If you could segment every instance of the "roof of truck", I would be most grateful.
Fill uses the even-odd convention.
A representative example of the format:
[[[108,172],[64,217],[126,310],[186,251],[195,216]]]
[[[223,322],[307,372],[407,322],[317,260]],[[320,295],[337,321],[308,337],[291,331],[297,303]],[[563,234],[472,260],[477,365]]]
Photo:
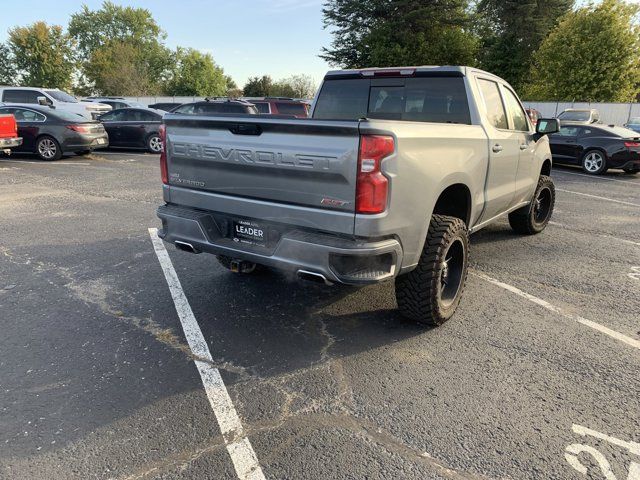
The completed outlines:
[[[328,72],[324,77],[356,77],[393,76],[410,76],[424,74],[454,76],[465,76],[471,71],[498,78],[493,74],[473,67],[465,66],[398,66],[396,67],[373,67],[358,69],[333,70]]]

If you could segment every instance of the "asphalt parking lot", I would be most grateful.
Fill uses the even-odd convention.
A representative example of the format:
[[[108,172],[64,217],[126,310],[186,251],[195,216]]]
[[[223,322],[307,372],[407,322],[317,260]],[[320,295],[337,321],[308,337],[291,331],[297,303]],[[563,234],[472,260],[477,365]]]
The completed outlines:
[[[249,478],[290,479],[640,479],[640,205],[640,178],[612,171],[601,177],[587,177],[575,168],[554,169],[558,200],[552,223],[541,236],[516,236],[504,220],[472,236],[472,269],[458,314],[441,328],[426,330],[398,318],[391,283],[358,289],[301,284],[274,272],[240,277],[225,270],[211,257],[168,249],[169,264],[148,231],[160,225],[154,210],[162,202],[157,156],[112,151],[46,163],[27,156],[0,157],[0,347],[0,479],[188,479],[193,478],[234,479],[243,468]],[[242,425],[240,429],[218,426],[222,418]],[[171,294],[186,297],[177,309]],[[200,331],[204,341],[194,353]],[[171,283],[172,270],[180,281]]]

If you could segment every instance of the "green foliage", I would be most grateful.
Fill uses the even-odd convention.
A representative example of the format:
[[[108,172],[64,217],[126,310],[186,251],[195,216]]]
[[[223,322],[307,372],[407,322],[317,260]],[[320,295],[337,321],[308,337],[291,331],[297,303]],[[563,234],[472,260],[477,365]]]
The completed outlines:
[[[244,96],[253,97],[262,97],[271,95],[271,91],[273,86],[273,81],[271,77],[267,75],[260,77],[250,77],[244,87],[243,92]]]
[[[311,77],[307,75],[296,75],[283,79],[274,82],[270,76],[266,75],[261,77],[251,77],[244,86],[243,95],[250,97],[264,97],[269,96],[276,97],[310,98],[314,96],[316,89],[315,83]]]
[[[154,20],[150,11],[146,9],[120,6],[105,0],[100,10],[92,11],[84,4],[80,12],[71,15],[68,30],[70,35],[76,39],[81,56],[88,58],[95,51],[104,45],[105,41],[117,41],[130,43],[138,45],[146,45],[156,43],[160,40],[164,40],[165,34]]]
[[[535,55],[530,81],[526,89],[527,96],[532,99],[603,102],[632,101],[640,90],[640,29],[636,21],[640,8],[635,5],[625,3],[620,0],[604,0],[599,4],[590,4],[573,12],[568,13],[542,44]]]
[[[15,60],[11,52],[10,47],[6,44],[0,44],[0,85],[10,85],[14,84],[15,80],[17,74],[15,66]]]
[[[162,93],[171,65],[171,52],[162,44],[165,34],[156,23],[150,12],[146,9],[120,6],[106,0],[99,10],[91,11],[85,4],[79,12],[72,15],[69,25],[69,34],[77,41],[78,53],[85,84],[96,93],[107,95],[133,95]],[[121,80],[123,85],[119,87],[114,77],[122,74],[127,71],[128,77]]]
[[[212,56],[208,53],[204,54],[196,50],[190,48],[186,49],[178,47],[174,55],[174,65],[172,75],[167,85],[166,92],[169,95],[182,96],[223,96],[227,92],[230,78],[224,75],[223,70],[214,63]]]
[[[330,48],[324,48],[321,57],[333,65],[349,68],[376,66],[447,64],[474,64],[479,41],[472,32],[472,19],[468,12],[468,0],[327,0],[323,9],[325,28],[331,28],[334,37]]]
[[[316,89],[316,84],[312,77],[303,74],[301,75],[296,75],[277,81],[273,86],[271,93],[272,96],[281,96],[297,98],[311,98],[315,95]]]
[[[574,0],[479,0],[477,8],[476,30],[482,39],[479,54],[479,60],[481,67],[507,80],[518,91],[527,80],[532,61],[532,55],[561,17],[572,8]]]
[[[73,48],[72,41],[60,26],[50,26],[43,22],[37,22],[29,26],[9,29],[8,47],[12,55],[15,71],[11,79],[27,86],[35,86],[65,88],[70,87],[74,69]]]

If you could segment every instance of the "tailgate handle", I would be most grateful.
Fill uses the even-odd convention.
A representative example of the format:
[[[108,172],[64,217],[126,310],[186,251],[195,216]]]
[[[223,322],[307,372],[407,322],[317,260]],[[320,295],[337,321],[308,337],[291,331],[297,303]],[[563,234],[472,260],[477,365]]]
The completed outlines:
[[[261,127],[259,125],[249,124],[235,124],[229,127],[230,132],[236,135],[261,135],[262,131]]]

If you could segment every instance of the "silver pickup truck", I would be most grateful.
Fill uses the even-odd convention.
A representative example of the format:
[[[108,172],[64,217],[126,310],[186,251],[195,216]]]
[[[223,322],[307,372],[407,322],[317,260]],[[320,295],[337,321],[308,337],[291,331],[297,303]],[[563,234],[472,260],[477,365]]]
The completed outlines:
[[[329,283],[360,285],[394,279],[398,306],[403,315],[428,325],[439,325],[451,317],[458,306],[467,275],[469,235],[507,213],[514,231],[525,234],[541,233],[551,217],[555,199],[548,134],[558,131],[558,120],[542,119],[533,127],[518,97],[506,82],[490,73],[467,67],[404,67],[398,68],[331,71],[325,77],[308,119],[247,115],[194,116],[171,114],[164,116],[164,152],[161,156],[164,202],[157,212],[163,224],[159,236],[183,251],[214,253],[222,265],[235,272],[250,273],[258,266],[270,266],[295,272],[301,278]]]

